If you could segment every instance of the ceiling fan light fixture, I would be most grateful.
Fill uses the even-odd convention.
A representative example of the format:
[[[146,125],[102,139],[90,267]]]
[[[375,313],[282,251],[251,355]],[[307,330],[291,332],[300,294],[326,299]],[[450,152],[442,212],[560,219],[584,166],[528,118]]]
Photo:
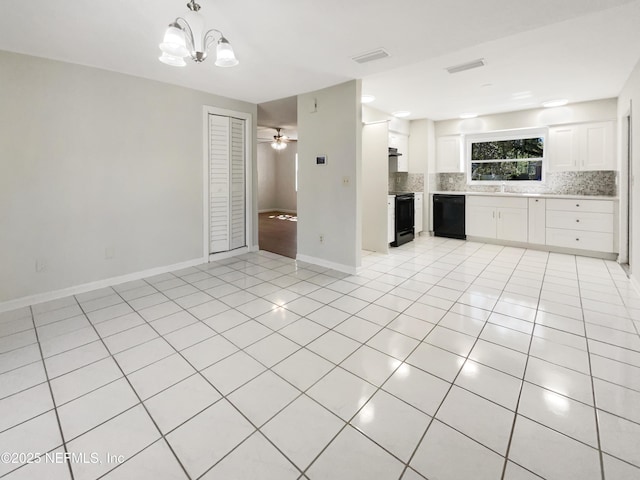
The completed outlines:
[[[271,147],[276,150],[281,151],[279,150],[284,150],[287,146],[287,144],[279,139],[271,143]]]

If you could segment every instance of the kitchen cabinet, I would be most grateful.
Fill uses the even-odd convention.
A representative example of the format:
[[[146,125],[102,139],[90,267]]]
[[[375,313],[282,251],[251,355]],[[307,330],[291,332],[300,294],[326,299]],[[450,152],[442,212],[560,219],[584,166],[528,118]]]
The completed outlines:
[[[388,216],[387,229],[388,227],[387,234],[387,239],[389,244],[395,240],[395,196],[389,194],[387,202],[388,207],[387,212]]]
[[[414,192],[414,231],[416,236],[423,231],[423,192]]]
[[[524,198],[484,196],[468,196],[466,200],[466,220],[465,225],[466,235],[470,236],[521,242],[528,242],[528,200]]]
[[[398,157],[389,157],[389,173],[404,172],[409,172],[409,139],[408,135],[396,132],[389,132],[389,147],[393,148],[397,148],[398,153],[403,154]]]
[[[528,243],[535,244],[544,245],[546,242],[546,199],[542,198],[528,198]]]
[[[612,200],[586,200],[548,199],[546,210],[546,245],[610,253],[615,252],[614,242],[615,222],[615,206]]]
[[[438,137],[436,143],[436,171],[439,173],[452,172],[459,173],[464,171],[461,157],[462,147],[462,137],[459,135],[452,135]]]
[[[549,128],[548,155],[548,171],[578,171],[601,170],[615,170],[614,121],[608,121],[579,124],[572,124]]]

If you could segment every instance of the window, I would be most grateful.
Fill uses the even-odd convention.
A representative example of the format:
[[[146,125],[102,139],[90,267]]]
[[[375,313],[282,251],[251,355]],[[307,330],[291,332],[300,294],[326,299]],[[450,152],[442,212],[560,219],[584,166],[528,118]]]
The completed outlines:
[[[528,181],[542,181],[545,152],[545,130],[528,130],[527,131],[509,132],[467,136],[467,151],[468,179],[469,183],[494,183]]]

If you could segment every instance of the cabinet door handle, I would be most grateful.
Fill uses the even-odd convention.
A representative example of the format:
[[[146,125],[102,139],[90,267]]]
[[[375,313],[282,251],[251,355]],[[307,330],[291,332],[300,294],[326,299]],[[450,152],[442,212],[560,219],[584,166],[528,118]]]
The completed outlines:
[[[576,237],[576,241],[579,241],[581,239],[577,238]]]
[[[495,211],[493,211],[492,214],[492,218],[495,218]]]
[[[578,219],[576,219],[576,223],[579,223],[581,221]]]
[[[576,204],[576,207],[580,207],[580,204]]]
[[[537,203],[540,201],[537,199],[534,201]]]

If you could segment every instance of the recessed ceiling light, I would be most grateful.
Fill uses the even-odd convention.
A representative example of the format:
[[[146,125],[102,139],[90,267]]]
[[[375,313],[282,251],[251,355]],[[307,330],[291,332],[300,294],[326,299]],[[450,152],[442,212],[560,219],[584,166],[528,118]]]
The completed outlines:
[[[373,102],[375,100],[375,96],[367,94],[363,94],[361,97],[361,103],[365,104]]]
[[[542,103],[543,107],[548,108],[557,107],[566,105],[569,101],[566,99],[555,99],[557,100],[553,100]]]
[[[403,118],[407,117],[412,114],[411,113],[410,111],[395,111],[397,112],[393,112],[392,115],[398,118]]]
[[[464,113],[460,115],[461,120],[462,119],[470,119],[475,118],[479,115],[476,113]]]

